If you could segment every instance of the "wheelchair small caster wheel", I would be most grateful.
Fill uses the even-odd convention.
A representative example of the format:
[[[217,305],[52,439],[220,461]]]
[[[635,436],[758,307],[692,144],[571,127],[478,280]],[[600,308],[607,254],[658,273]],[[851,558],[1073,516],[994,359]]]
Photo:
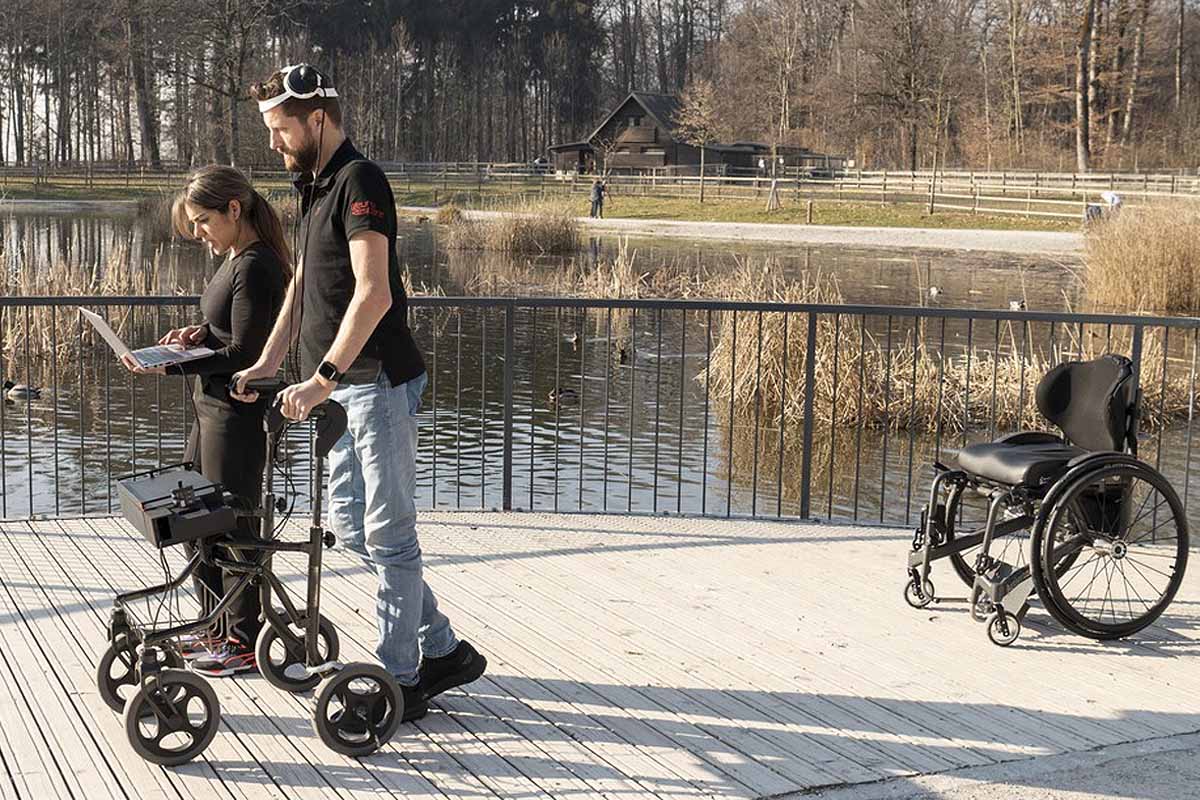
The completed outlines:
[[[972,619],[976,622],[988,622],[990,617],[995,611],[994,604],[990,599],[983,594],[983,590],[978,587],[973,587],[969,605],[969,612]]]
[[[989,616],[987,631],[988,637],[992,643],[1002,647],[1006,647],[1014,642],[1021,634],[1021,624],[1015,615],[1001,609]]]
[[[313,688],[320,682],[320,675],[306,673],[307,657],[304,646],[306,630],[292,627],[291,631],[299,637],[301,646],[298,652],[292,652],[274,628],[269,623],[262,628],[256,642],[255,652],[259,671],[267,681],[277,688],[294,693],[304,692]],[[324,662],[336,660],[340,650],[338,635],[335,626],[321,614],[318,625],[318,650]]]
[[[319,737],[331,749],[346,756],[357,757],[369,755],[384,745],[395,733],[401,721],[404,710],[403,693],[392,675],[377,665],[362,663],[351,663],[327,680],[319,691],[314,718],[314,727]]]
[[[927,578],[922,582],[919,589],[918,584],[916,579],[912,577],[906,585],[904,591],[904,596],[906,601],[911,607],[919,609],[924,608],[934,601],[935,597],[935,593],[934,586],[931,580]]]
[[[102,700],[115,712],[122,713],[126,704],[126,700],[138,689],[139,681],[137,671],[138,655],[127,634],[119,634],[107,647],[97,666],[96,677],[98,692]],[[159,663],[162,668],[182,669],[184,665],[182,660],[174,650],[160,649],[156,650]]]
[[[192,760],[203,752],[215,736],[220,723],[220,707],[216,694],[203,678],[185,670],[167,669],[150,678],[129,698],[124,710],[125,729],[134,752],[147,761],[164,766],[180,765]]]

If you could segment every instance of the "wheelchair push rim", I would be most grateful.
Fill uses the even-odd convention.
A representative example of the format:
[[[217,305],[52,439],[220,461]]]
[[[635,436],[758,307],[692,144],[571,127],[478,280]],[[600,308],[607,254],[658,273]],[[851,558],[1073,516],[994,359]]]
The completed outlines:
[[[1180,500],[1168,481],[1158,472],[1142,464],[1120,463],[1105,465],[1076,478],[1059,497],[1045,523],[1034,533],[1034,555],[1040,568],[1034,571],[1039,593],[1048,612],[1067,629],[1095,639],[1113,639],[1132,635],[1153,623],[1169,605],[1181,585],[1188,556],[1188,525]],[[1048,570],[1045,565],[1056,564],[1073,555],[1075,560],[1067,570]]]

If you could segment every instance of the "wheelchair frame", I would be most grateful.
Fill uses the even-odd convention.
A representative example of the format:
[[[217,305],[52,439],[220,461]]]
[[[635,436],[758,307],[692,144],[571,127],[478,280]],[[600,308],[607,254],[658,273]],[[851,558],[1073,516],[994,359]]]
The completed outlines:
[[[1052,616],[1073,632],[1100,640],[1128,635],[1113,629],[1139,630],[1154,621],[1173,597],[1186,566],[1188,527],[1177,494],[1163,475],[1137,458],[1136,432],[1142,393],[1134,388],[1126,414],[1123,437],[1126,450],[1092,450],[1073,457],[1056,477],[1036,485],[1004,483],[935,462],[935,475],[907,560],[906,602],[921,609],[938,599],[930,575],[933,561],[961,556],[967,551],[979,546],[969,582],[959,562],[955,567],[970,587],[969,608],[973,620],[987,622],[989,640],[1004,647],[1017,639],[1032,599],[1036,594]],[[1123,625],[1088,624],[1078,612],[1068,613],[1069,602],[1059,589],[1057,601],[1046,588],[1069,570],[1085,547],[1115,558],[1125,558],[1127,549],[1142,539],[1125,542],[1124,535],[1095,530],[1088,520],[1085,531],[1075,533],[1060,547],[1047,541],[1047,527],[1058,524],[1066,500],[1087,498],[1086,491],[1095,491],[1089,480],[1104,482],[1114,478],[1122,493],[1114,521],[1124,531],[1142,518],[1133,519],[1132,503],[1126,502],[1136,481],[1146,484],[1163,497],[1152,509],[1157,521],[1158,507],[1165,503],[1177,528],[1176,560],[1166,587],[1153,607],[1146,605],[1146,614]],[[959,537],[953,530],[962,495],[972,491],[988,499],[984,526]],[[1025,530],[1030,530],[1028,564],[1017,566],[991,556],[995,540]],[[996,444],[1041,444],[1040,434],[1016,433],[997,440]],[[1101,520],[1107,520],[1108,494],[1099,497]]]

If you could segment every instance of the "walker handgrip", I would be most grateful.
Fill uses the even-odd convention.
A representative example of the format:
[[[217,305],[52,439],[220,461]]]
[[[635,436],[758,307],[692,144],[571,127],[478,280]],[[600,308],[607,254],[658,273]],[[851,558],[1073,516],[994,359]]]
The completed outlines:
[[[285,381],[278,378],[259,378],[246,381],[244,388],[245,392],[256,392],[262,395],[273,395],[277,394],[289,384]],[[237,382],[232,378],[226,388],[232,393],[236,393],[237,389]]]

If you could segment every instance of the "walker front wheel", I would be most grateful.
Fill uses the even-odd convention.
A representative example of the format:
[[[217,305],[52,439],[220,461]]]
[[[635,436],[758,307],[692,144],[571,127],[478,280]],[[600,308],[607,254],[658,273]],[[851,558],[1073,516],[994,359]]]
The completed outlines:
[[[393,676],[379,666],[363,663],[349,664],[325,682],[319,692],[314,718],[314,727],[321,740],[334,751],[352,757],[367,756],[382,747],[395,733],[401,721],[404,710],[402,691]]]
[[[219,701],[214,691],[203,678],[185,670],[168,669],[148,678],[126,704],[124,714],[126,732],[132,747],[145,760],[165,766],[173,766],[186,763],[202,753],[215,737],[220,721]]]

